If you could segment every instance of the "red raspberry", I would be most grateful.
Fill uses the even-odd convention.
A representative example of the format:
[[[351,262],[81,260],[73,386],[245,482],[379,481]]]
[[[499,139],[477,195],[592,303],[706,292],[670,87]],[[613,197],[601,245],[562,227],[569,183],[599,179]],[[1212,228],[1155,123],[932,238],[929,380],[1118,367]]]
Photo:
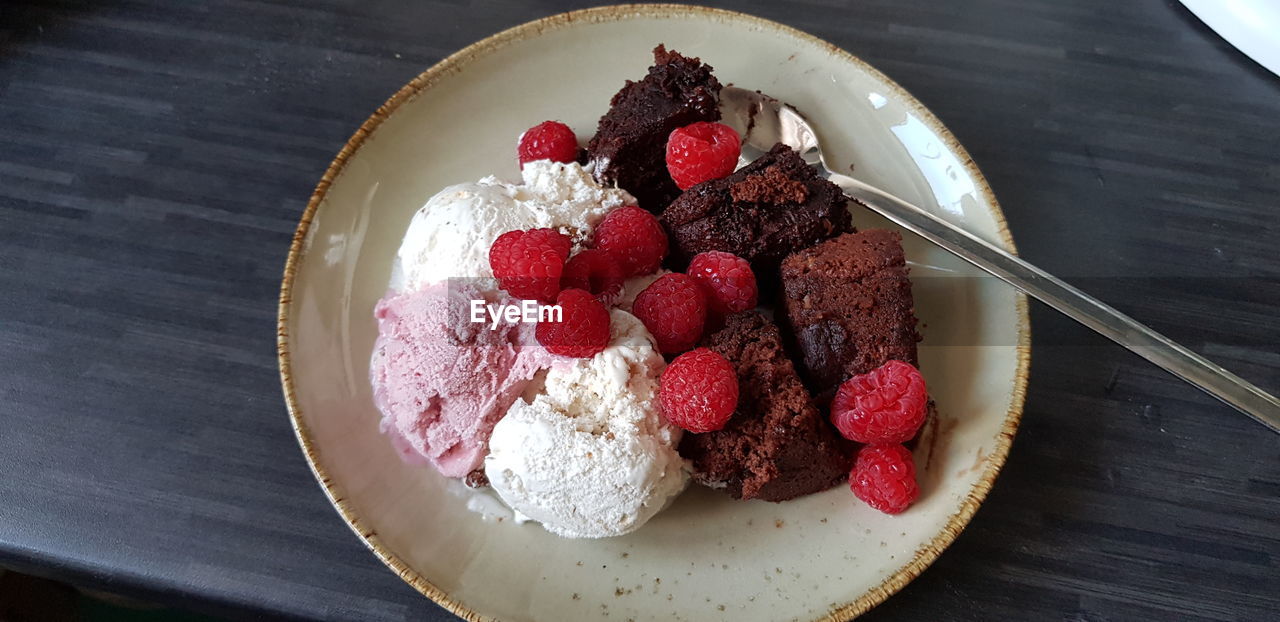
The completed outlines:
[[[697,281],[705,293],[710,309],[721,315],[743,311],[756,307],[758,299],[758,291],[755,276],[748,261],[724,251],[708,251],[697,255],[692,260],[687,271],[688,275]]]
[[[572,240],[568,235],[558,230],[551,228],[540,228],[526,231],[526,237],[540,244],[546,244],[555,249],[558,256],[567,261],[572,249]]]
[[[608,213],[595,231],[594,247],[612,253],[622,267],[624,276],[629,277],[650,274],[657,270],[668,249],[668,240],[665,232],[655,216],[647,211],[635,206],[623,206]]]
[[[676,353],[690,349],[697,343],[703,333],[706,317],[706,303],[703,294],[695,281],[686,274],[673,273],[662,276],[637,295],[633,304],[632,313],[639,318],[654,337],[661,353]]]
[[[926,417],[927,390],[923,377],[915,367],[902,361],[891,360],[871,372],[851,378],[840,386],[831,404],[831,420],[845,438],[863,443],[899,443],[909,441],[920,428]]]
[[[739,391],[736,373],[732,365],[722,356],[707,348],[699,348],[677,356],[660,376],[659,403],[663,415],[674,425],[694,433],[703,433],[721,429],[728,422],[737,406]]]
[[[610,306],[622,295],[624,278],[621,267],[613,256],[604,250],[594,249],[585,249],[573,256],[565,265],[561,280],[562,288],[575,288],[585,290],[593,294],[605,304]]]
[[[849,477],[851,489],[856,497],[862,500],[875,509],[888,514],[899,514],[912,504],[919,494],[912,453],[900,444],[866,445],[859,452]]]
[[[569,237],[553,229],[533,229],[528,231],[511,231],[503,234],[496,239],[491,247],[489,255],[490,266],[501,287],[515,297],[545,301],[553,300],[560,289],[560,279],[571,248]]]
[[[606,307],[589,292],[579,289],[565,289],[556,297],[556,303],[561,309],[560,322],[548,321],[539,322],[535,329],[535,338],[552,354],[580,358],[588,358],[600,352],[608,345],[610,338],[610,314]]]
[[[674,130],[669,137],[666,150],[666,162],[671,178],[682,191],[702,182],[727,176],[735,170],[740,153],[740,138],[732,128],[723,124],[711,122],[699,122]]]
[[[525,131],[518,139],[518,157],[521,168],[530,161],[545,159],[565,163],[573,162],[577,159],[579,148],[575,134],[567,125],[556,121],[546,121]]]

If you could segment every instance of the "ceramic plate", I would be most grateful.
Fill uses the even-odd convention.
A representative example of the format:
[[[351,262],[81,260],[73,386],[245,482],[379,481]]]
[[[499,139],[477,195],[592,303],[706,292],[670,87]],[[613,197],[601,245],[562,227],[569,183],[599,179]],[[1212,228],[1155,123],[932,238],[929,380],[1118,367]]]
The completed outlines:
[[[1275,0],[1180,0],[1190,11],[1232,45],[1261,65],[1280,77],[1280,3]]]
[[[815,123],[834,163],[1012,250],[1001,212],[978,169],[938,120],[892,81],[843,50],[785,26],[745,15],[693,7],[627,6],[560,14],[511,29],[474,44],[429,69],[397,93],[356,132],[322,179],[300,223],[287,264],[280,305],[278,342],[284,392],[302,449],[334,506],[377,556],[421,592],[466,619],[555,620],[588,618],[733,620],[844,619],[870,609],[922,572],[968,523],[1005,460],[1021,411],[1029,357],[1025,299],[908,234],[905,241],[923,333],[920,361],[941,415],[915,453],[921,471],[922,499],[903,515],[890,518],[856,501],[845,486],[783,504],[735,501],[713,490],[694,487],[635,534],[604,540],[562,540],[537,525],[482,521],[433,470],[403,464],[381,433],[367,380],[367,363],[376,332],[371,309],[384,291],[399,239],[416,209],[443,186],[491,174],[519,179],[513,144],[522,130],[545,119],[561,119],[587,136],[625,79],[644,76],[656,42],[709,62],[722,82],[762,90],[796,105]],[[859,227],[886,225],[861,209],[854,218]]]

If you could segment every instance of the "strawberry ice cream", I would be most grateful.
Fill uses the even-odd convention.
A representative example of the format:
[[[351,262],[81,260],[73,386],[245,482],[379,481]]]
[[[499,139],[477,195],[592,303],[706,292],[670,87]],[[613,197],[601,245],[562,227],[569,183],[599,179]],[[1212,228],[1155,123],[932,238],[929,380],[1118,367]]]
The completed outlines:
[[[484,291],[459,280],[449,284],[439,283],[415,292],[387,295],[374,310],[380,329],[369,370],[375,401],[383,416],[381,426],[408,462],[426,461],[447,477],[463,477],[481,465],[493,427],[539,371],[550,366],[554,358],[534,341],[533,324],[472,322],[468,312],[472,300],[484,300],[491,304],[515,304],[502,292]]]

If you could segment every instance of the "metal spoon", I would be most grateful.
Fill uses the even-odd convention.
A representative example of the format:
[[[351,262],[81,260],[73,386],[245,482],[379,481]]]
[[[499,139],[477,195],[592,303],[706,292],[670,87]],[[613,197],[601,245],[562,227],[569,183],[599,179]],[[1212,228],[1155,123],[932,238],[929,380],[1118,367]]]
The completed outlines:
[[[743,133],[743,159],[751,161],[780,141],[794,149],[847,194],[898,225],[943,248],[1087,326],[1274,430],[1280,433],[1280,400],[1192,351],[1176,343],[1113,308],[1011,254],[902,199],[853,178],[833,172],[826,166],[816,132],[797,110],[782,102],[757,92],[727,86],[721,91],[720,108],[725,122]]]

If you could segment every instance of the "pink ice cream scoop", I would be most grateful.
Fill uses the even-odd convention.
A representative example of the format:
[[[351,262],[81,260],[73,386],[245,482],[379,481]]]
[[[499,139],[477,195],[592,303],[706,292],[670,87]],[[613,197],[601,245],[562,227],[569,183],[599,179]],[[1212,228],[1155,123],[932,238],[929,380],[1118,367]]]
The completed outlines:
[[[550,366],[554,357],[536,343],[533,323],[498,323],[494,328],[488,319],[472,322],[472,300],[482,300],[489,305],[520,303],[500,292],[482,291],[468,283],[440,283],[412,293],[388,293],[374,308],[380,331],[369,370],[375,401],[382,414],[382,430],[391,437],[392,443],[408,462],[427,462],[447,477],[463,477],[481,465],[493,427],[541,370]]]

